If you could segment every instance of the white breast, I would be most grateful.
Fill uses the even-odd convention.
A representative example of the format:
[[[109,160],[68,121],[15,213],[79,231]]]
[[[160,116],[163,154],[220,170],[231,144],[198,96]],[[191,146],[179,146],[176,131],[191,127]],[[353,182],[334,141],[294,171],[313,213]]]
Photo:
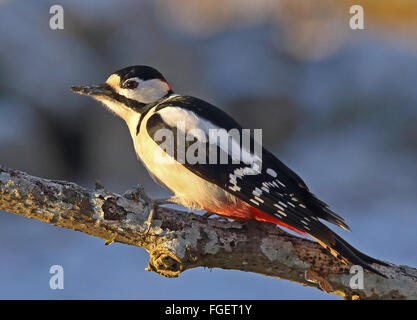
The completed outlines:
[[[142,160],[148,171],[158,179],[175,194],[178,199],[179,204],[192,209],[201,209],[210,210],[210,208],[218,208],[227,203],[236,203],[235,197],[214,184],[206,181],[195,174],[173,159],[169,163],[160,159],[161,154],[165,157],[169,157],[148,134],[144,125],[153,112],[151,111],[147,113],[142,121],[142,125],[138,135],[136,135],[136,130],[137,122],[133,120],[129,127],[137,155]]]

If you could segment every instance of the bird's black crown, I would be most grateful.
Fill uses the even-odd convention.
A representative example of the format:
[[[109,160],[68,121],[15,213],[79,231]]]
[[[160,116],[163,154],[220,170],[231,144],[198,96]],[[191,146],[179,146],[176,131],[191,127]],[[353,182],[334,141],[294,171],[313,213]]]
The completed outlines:
[[[157,70],[151,67],[143,65],[134,65],[136,66],[132,66],[124,68],[113,73],[120,76],[120,79],[122,83],[126,80],[132,78],[138,77],[140,79],[144,80],[144,81],[152,79],[159,79],[166,82],[166,81],[163,75]]]

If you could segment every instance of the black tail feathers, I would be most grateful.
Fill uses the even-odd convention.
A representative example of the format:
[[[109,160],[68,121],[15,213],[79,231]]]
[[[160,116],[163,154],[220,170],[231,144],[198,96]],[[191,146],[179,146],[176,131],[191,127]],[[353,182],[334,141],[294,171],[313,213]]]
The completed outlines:
[[[317,216],[318,217],[334,224],[346,230],[350,231],[349,227],[345,222],[343,218],[331,210],[328,205],[319,199],[313,194],[312,193],[308,193],[308,197],[306,198],[306,202],[308,206]]]
[[[345,263],[353,263],[351,264],[359,265],[365,269],[377,274],[383,277],[387,278],[387,276],[383,274],[371,266],[371,264],[377,264],[385,266],[388,266],[388,264],[379,260],[370,257],[356,249],[343,239],[331,230],[323,225],[324,228],[321,228],[320,234],[316,235],[312,235],[320,244],[334,256],[341,261]]]

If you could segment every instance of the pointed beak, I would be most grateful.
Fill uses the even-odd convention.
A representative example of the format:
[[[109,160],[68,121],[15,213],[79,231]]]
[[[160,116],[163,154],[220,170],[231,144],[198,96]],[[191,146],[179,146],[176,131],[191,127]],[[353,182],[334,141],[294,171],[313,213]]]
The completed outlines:
[[[79,94],[84,95],[95,97],[104,96],[111,97],[114,93],[114,91],[112,87],[106,83],[102,83],[104,84],[92,85],[84,85],[72,86],[71,89],[74,92]]]
[[[94,85],[85,85],[71,86],[71,90],[76,93],[83,95],[89,96],[97,100],[103,102],[111,110],[115,113],[124,118],[124,116],[120,114],[120,108],[114,109],[114,105],[124,106],[122,107],[128,108],[140,113],[143,111],[145,104],[135,100],[131,99],[119,94],[110,84],[106,83]],[[111,106],[108,105],[108,102],[116,102],[111,104]]]

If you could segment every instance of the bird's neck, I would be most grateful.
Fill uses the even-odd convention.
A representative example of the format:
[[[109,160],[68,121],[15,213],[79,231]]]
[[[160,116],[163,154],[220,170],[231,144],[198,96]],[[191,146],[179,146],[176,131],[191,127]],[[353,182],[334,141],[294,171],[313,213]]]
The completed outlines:
[[[156,107],[163,102],[179,95],[171,93],[155,101],[145,105],[141,108],[140,112],[136,111],[130,110],[131,112],[126,113],[126,117],[124,119],[128,127],[130,132],[133,139],[138,135],[139,131],[142,121],[147,114],[149,112],[155,107]]]

